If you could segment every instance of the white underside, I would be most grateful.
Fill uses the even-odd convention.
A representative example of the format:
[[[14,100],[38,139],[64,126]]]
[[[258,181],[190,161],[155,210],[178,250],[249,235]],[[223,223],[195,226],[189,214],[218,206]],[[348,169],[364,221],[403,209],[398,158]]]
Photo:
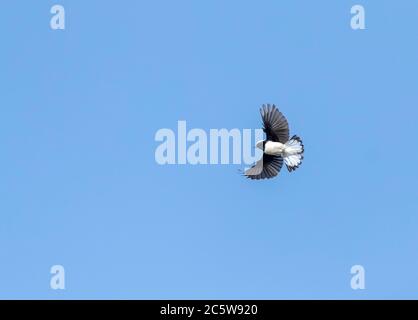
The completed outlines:
[[[286,165],[292,167],[298,166],[302,160],[303,155],[302,154],[303,150],[302,146],[300,142],[296,140],[289,140],[285,145],[279,142],[275,142],[269,141],[266,142],[264,152],[270,155],[282,156]]]
[[[298,141],[294,140],[291,140],[285,144],[279,142],[266,141],[264,152],[267,154],[272,155],[280,155],[284,157],[287,156],[296,155],[302,152],[303,150],[301,145]]]
[[[267,154],[272,155],[283,155],[285,148],[286,148],[285,145],[279,142],[277,142],[267,141],[264,148],[264,152]]]

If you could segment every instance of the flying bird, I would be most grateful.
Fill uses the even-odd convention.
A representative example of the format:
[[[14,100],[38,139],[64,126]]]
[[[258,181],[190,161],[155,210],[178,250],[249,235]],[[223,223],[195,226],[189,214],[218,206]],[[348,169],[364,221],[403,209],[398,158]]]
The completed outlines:
[[[303,159],[304,147],[301,139],[295,135],[289,139],[289,126],[287,120],[275,105],[266,104],[260,109],[263,125],[263,130],[266,135],[266,139],[256,143],[256,147],[263,151],[263,155],[261,159],[256,162],[253,166],[243,173],[247,178],[255,180],[265,179],[269,179],[277,176],[281,169],[284,162],[289,172],[296,170],[300,165]]]

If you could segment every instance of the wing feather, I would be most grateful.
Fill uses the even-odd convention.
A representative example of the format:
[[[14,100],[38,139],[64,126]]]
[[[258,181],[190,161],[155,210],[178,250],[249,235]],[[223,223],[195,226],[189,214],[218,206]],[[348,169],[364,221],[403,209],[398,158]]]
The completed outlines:
[[[268,105],[263,105],[260,111],[262,117],[263,125],[263,129],[266,134],[268,140],[277,142],[286,143],[289,139],[289,128],[288,123],[286,119],[283,115],[277,108],[275,105],[266,104]]]
[[[283,158],[280,156],[275,156],[264,154],[262,158],[256,162],[253,166],[244,172],[244,174],[247,178],[255,180],[265,179],[269,179],[277,176],[281,169],[283,164]]]

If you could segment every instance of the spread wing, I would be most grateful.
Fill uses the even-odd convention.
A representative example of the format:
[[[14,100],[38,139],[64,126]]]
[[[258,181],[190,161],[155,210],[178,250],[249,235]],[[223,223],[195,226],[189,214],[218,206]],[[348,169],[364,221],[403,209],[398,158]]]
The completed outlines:
[[[288,123],[286,119],[281,112],[277,109],[275,105],[271,105],[267,104],[268,105],[263,105],[260,111],[262,117],[263,125],[263,129],[266,134],[268,140],[282,143],[286,143],[289,139],[289,128]]]
[[[280,156],[276,156],[264,154],[262,158],[256,162],[253,166],[244,172],[244,174],[247,178],[255,180],[264,179],[269,179],[275,177],[280,171],[283,164],[283,158]]]

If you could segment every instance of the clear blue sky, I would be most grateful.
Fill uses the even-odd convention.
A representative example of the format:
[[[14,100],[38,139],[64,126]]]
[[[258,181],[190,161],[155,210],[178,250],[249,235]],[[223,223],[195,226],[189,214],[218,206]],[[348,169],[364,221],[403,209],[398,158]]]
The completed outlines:
[[[418,2],[414,0],[388,1],[182,1],[25,1],[2,1],[0,13],[0,106],[0,298],[265,298],[418,298],[418,152],[416,147],[418,107]],[[280,178],[261,182],[248,181],[237,174],[238,165],[160,166],[154,161],[155,133],[159,128],[176,128],[177,120],[186,120],[189,128],[259,128],[260,122],[258,107],[264,102],[276,103],[288,118],[292,132],[302,136],[306,149],[305,162],[295,173],[282,172]],[[350,6],[359,3],[365,5],[367,31],[353,31],[350,27]],[[49,26],[51,6],[56,3],[66,6],[66,31],[52,31]],[[49,268],[57,263],[66,267],[66,291],[51,291]],[[366,268],[366,291],[350,289],[350,268],[357,263]]]

